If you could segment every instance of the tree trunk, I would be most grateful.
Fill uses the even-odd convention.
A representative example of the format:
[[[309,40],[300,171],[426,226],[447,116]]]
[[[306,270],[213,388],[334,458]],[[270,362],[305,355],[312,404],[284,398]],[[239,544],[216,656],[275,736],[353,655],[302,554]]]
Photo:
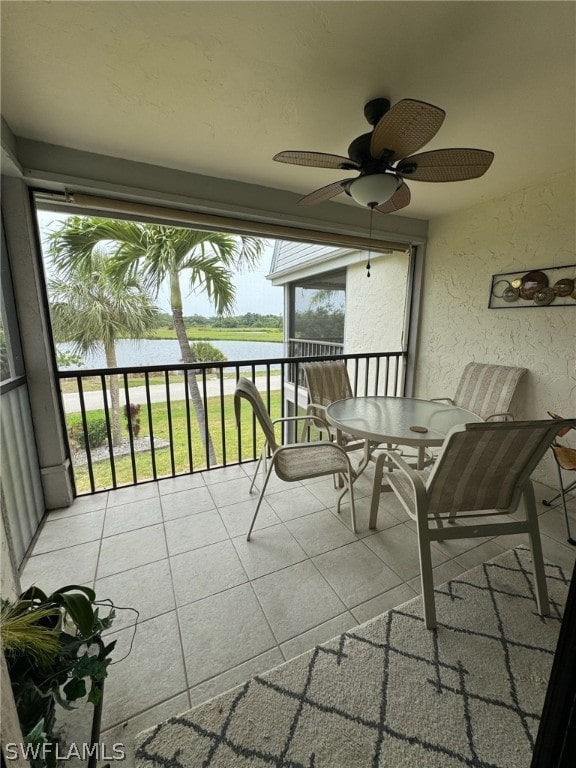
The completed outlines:
[[[121,441],[120,403],[119,392],[119,383],[117,374],[110,374],[110,390],[111,410],[112,414],[111,423],[112,445],[115,447],[119,445]],[[117,361],[114,343],[105,345],[105,352],[107,368],[117,368]]]
[[[203,402],[198,385],[195,373],[191,370],[187,372],[186,379],[191,402],[194,408],[198,424],[203,445],[208,454],[210,465],[212,466],[217,464],[217,459],[212,439],[207,427]],[[172,306],[173,322],[180,348],[182,362],[187,363],[193,363],[194,361],[191,354],[189,341],[187,337],[183,319],[183,314],[182,309]]]

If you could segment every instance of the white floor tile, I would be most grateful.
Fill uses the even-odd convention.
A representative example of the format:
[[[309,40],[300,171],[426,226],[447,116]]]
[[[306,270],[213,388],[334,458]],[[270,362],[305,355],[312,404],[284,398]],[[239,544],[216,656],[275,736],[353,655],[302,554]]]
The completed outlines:
[[[293,519],[286,522],[286,526],[308,555],[310,557],[344,545],[356,540],[356,536],[334,515],[328,510],[322,510],[306,516]]]
[[[165,527],[168,550],[171,556],[202,547],[228,538],[228,534],[216,509],[165,522]]]
[[[159,498],[153,497],[145,500],[112,507],[107,510],[104,526],[104,537],[112,536],[121,533],[157,524],[162,522],[162,516]]]
[[[363,541],[358,541],[312,558],[315,564],[349,609],[401,583],[400,577],[384,564],[385,563],[366,547]]]
[[[231,538],[247,534],[257,505],[258,496],[253,497],[255,498],[224,507],[219,508],[220,517],[222,519]],[[255,524],[254,530],[265,528],[273,525],[277,525],[281,522],[268,503],[265,498],[261,504]]]
[[[177,604],[180,606],[195,600],[201,599],[246,582],[248,578],[240,560],[230,540],[220,542],[171,557],[170,562]]]
[[[151,618],[174,610],[175,604],[172,582],[168,560],[164,559],[96,580],[94,589],[98,600],[110,599],[117,606],[116,613],[111,630],[115,631],[134,624],[137,620],[141,622]],[[131,610],[122,610],[128,607],[139,611],[139,617]],[[100,608],[103,616],[106,608]]]
[[[234,538],[233,543],[247,573],[250,579],[254,579],[301,561],[308,559],[305,552],[285,526],[281,524],[253,532],[250,541],[246,541],[244,536]]]
[[[364,540],[365,544],[392,569],[400,576],[402,580],[407,580],[418,575],[420,571],[418,548],[416,532],[406,523],[385,530]],[[432,561],[434,567],[449,559],[448,555],[432,547]]]
[[[33,549],[32,555],[37,555],[74,546],[92,541],[101,540],[105,511],[100,510],[85,513],[77,516],[52,520],[48,517],[44,523]]]
[[[200,473],[193,474],[188,474],[172,478],[168,478],[158,481],[158,488],[160,496],[166,495],[181,491],[188,490],[204,486],[205,484],[204,476]]]
[[[132,648],[126,658],[110,665],[106,680],[102,721],[102,730],[104,731],[125,721],[166,700],[186,692],[187,686],[180,643],[176,613],[172,612],[149,620],[137,626]],[[118,650],[115,659],[127,653],[134,628],[129,627],[107,637],[108,641],[118,639]]]
[[[276,643],[267,621],[250,585],[246,584],[229,589],[225,592],[192,603],[178,609],[189,686],[192,687],[232,668],[275,647]]]
[[[301,486],[297,486],[276,493],[266,494],[265,498],[279,518],[284,521],[309,514],[324,508],[326,508],[326,504],[321,501],[305,487]]]
[[[163,527],[161,524],[123,533],[103,539],[102,542],[97,575],[99,579],[155,561],[165,559],[168,555]]]
[[[161,497],[161,505],[163,517],[165,521],[181,518],[207,511],[214,510],[215,505],[208,489],[205,485],[203,485],[187,490],[174,492]]]
[[[77,545],[64,550],[59,550],[31,557],[26,564],[20,578],[22,591],[34,584],[48,594],[65,585],[75,584],[92,586],[96,572],[96,568],[100,546],[100,541],[96,541]]]
[[[252,585],[278,643],[281,643],[345,612],[346,607],[312,563],[308,560],[254,580]]]
[[[123,488],[119,488],[109,493],[108,503],[107,507],[115,506],[145,499],[158,497],[159,494],[157,481],[134,486],[130,486]]]

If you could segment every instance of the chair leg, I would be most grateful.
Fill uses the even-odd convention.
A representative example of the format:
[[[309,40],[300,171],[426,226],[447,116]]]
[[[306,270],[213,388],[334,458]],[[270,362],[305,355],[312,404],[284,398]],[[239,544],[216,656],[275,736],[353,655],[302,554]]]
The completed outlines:
[[[263,453],[261,453],[258,459],[257,465],[254,473],[253,476],[249,490],[249,493],[252,493],[256,480],[262,461],[263,457]]]
[[[357,533],[356,523],[355,506],[353,487],[353,480],[351,470],[350,468],[345,476],[343,473],[338,476],[342,478],[344,488],[337,500],[337,513],[340,514],[341,502],[347,491],[350,495],[351,513],[351,524],[353,533]]]
[[[268,482],[271,474],[274,467],[274,463],[270,463],[260,494],[257,504],[256,509],[251,522],[247,535],[247,541],[250,541],[251,534],[261,505]]]
[[[383,471],[383,465],[385,461],[385,454],[381,454],[376,458],[375,467],[369,520],[369,529],[376,529],[378,510],[381,492],[381,487]]]
[[[532,555],[533,568],[536,586],[537,605],[540,616],[549,616],[550,612],[543,557],[534,493],[531,481],[529,480],[524,488],[523,495],[526,516],[528,523],[529,530],[528,530]]]
[[[562,474],[560,465],[557,462],[558,476],[559,476],[560,494],[562,501],[565,520],[566,527],[568,536],[567,540],[571,545],[576,546],[576,540],[572,537],[570,529],[570,525],[567,508],[566,501],[566,490],[564,489],[563,482]]]
[[[546,506],[550,507],[554,505],[556,501],[562,497],[562,492],[560,492],[550,499],[546,500],[542,499],[542,503]],[[563,489],[565,494],[569,493],[576,489],[576,479],[567,487]]]
[[[418,544],[420,567],[422,594],[424,606],[425,627],[431,631],[437,627],[435,603],[432,564],[430,542],[423,529],[419,519],[417,522],[418,536]]]

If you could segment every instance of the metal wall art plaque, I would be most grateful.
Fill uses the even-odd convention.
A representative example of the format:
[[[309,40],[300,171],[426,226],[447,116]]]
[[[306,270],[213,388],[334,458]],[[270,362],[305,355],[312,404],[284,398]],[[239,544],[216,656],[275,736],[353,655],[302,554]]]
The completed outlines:
[[[489,303],[489,308],[521,308],[551,306],[576,306],[576,264],[557,267],[552,267],[496,274],[492,276]]]

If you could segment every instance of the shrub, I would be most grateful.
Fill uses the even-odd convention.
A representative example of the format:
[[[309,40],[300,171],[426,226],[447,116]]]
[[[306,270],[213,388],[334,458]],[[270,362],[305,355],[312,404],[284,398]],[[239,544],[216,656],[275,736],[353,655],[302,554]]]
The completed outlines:
[[[107,441],[107,430],[106,419],[100,415],[87,411],[86,416],[89,448],[93,449],[105,444]],[[70,441],[73,447],[86,450],[85,437],[81,413],[68,416],[68,432]]]
[[[190,349],[194,360],[200,362],[224,362],[228,359],[221,351],[209,342],[205,341],[198,341],[190,344]]]
[[[132,403],[124,405],[124,411],[125,417],[129,426],[131,425],[132,433],[134,438],[138,437],[141,428],[140,421],[140,417],[141,405],[139,404]]]

